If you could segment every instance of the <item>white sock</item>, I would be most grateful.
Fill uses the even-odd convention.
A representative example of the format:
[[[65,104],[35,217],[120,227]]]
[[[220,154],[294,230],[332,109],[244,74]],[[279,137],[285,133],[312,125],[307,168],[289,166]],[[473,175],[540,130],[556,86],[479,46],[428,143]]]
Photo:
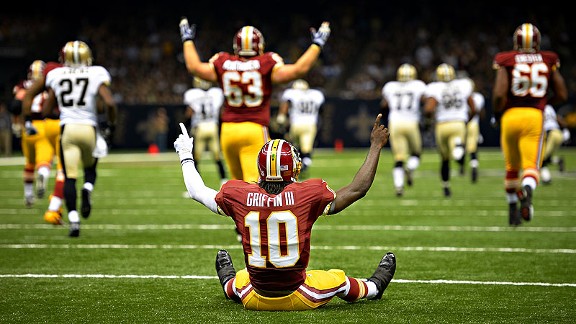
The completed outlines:
[[[76,210],[73,210],[68,213],[68,219],[70,223],[79,222],[80,220],[78,213]]]
[[[408,159],[407,164],[407,168],[410,170],[414,170],[418,168],[420,160],[419,158],[415,156],[412,156]]]
[[[62,204],[62,199],[58,197],[54,196],[52,196],[49,205],[48,210],[51,211],[58,211],[60,208]]]
[[[506,193],[507,200],[509,204],[513,203],[517,203],[518,202],[518,198],[516,193]]]
[[[85,182],[83,186],[83,189],[87,189],[88,191],[92,192],[94,188],[94,185],[92,183],[86,182]]]
[[[395,188],[402,188],[404,184],[404,173],[405,175],[403,168],[399,167],[395,167],[393,170],[393,180]]]
[[[50,175],[50,168],[46,166],[41,166],[37,171],[38,175],[42,175],[45,179],[48,179]]]
[[[531,177],[527,177],[522,179],[522,187],[526,186],[526,185],[530,186],[533,192],[536,188],[537,184],[535,179]]]
[[[362,280],[366,283],[367,287],[367,294],[365,298],[369,299],[377,295],[378,293],[378,289],[375,283],[369,280],[365,279],[366,280]]]

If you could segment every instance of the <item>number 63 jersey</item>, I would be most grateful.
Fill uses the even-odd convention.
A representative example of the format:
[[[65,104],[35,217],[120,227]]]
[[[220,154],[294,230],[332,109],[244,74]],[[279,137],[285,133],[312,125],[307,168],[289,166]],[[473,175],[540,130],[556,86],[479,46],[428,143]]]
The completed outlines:
[[[560,67],[560,61],[556,53],[549,51],[543,51],[532,53],[527,53],[513,50],[497,53],[493,62],[493,68],[496,70],[501,68],[505,68],[509,77],[510,88],[504,109],[515,107],[533,107],[543,111],[547,102],[551,79],[551,73]]]
[[[59,67],[49,72],[46,77],[46,86],[54,91],[60,110],[60,124],[64,125],[68,123],[85,124],[97,126],[97,99],[99,87],[103,84],[109,85],[111,81],[111,77],[108,71],[102,66],[84,66],[82,67]]]
[[[335,197],[334,191],[322,179],[310,179],[302,182],[294,182],[286,186],[282,192],[276,195],[268,193],[257,184],[236,180],[231,180],[224,184],[215,198],[220,214],[227,215],[233,219],[242,236],[242,243],[246,266],[253,286],[258,289],[269,290],[295,290],[304,282],[310,255],[310,241],[312,226],[319,216],[327,214],[331,204]]]

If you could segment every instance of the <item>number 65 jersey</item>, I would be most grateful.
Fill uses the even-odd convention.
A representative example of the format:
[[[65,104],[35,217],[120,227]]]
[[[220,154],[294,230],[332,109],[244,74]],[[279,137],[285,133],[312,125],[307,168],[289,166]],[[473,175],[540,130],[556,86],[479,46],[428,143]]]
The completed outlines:
[[[508,109],[512,107],[532,107],[544,111],[548,98],[548,93],[550,89],[551,77],[552,72],[560,67],[560,61],[556,53],[549,51],[543,51],[532,53],[527,53],[514,50],[497,53],[493,62],[493,68],[496,70],[501,68],[505,68],[509,77],[510,88],[504,109]]]
[[[111,77],[108,71],[104,67],[100,66],[66,67],[57,68],[49,72],[46,77],[46,86],[53,89],[60,109],[60,124],[64,125],[68,123],[85,124],[97,126],[97,99],[99,87],[103,84],[109,85],[111,81]]]

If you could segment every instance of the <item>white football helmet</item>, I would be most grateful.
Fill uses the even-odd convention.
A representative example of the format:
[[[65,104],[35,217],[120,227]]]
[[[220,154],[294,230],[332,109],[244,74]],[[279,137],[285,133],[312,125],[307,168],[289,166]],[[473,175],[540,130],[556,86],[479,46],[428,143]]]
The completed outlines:
[[[264,38],[261,32],[256,28],[252,26],[244,26],[235,34],[233,45],[234,53],[239,56],[252,56],[261,55],[264,51],[264,44],[265,46]]]

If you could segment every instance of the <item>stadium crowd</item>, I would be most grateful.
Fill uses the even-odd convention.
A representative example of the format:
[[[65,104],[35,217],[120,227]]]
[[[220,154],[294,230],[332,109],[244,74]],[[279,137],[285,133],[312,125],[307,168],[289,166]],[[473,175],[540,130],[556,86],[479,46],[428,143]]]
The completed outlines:
[[[8,72],[0,81],[2,102],[10,98],[12,85],[26,74],[26,68],[34,59],[55,60],[54,54],[68,39],[81,39],[95,49],[95,61],[109,70],[114,81],[113,88],[118,104],[181,104],[183,94],[193,83],[184,66],[177,24],[180,15],[188,14],[198,25],[197,47],[200,54],[206,60],[215,52],[232,49],[231,34],[241,26],[247,24],[255,25],[265,34],[266,49],[280,53],[288,63],[295,61],[311,42],[305,31],[323,19],[331,20],[333,35],[322,56],[320,64],[308,75],[309,86],[322,89],[328,97],[367,99],[379,99],[383,84],[395,78],[396,67],[407,61],[415,66],[424,82],[431,82],[435,67],[442,62],[450,63],[461,73],[473,78],[479,91],[489,97],[493,79],[492,58],[496,52],[510,48],[510,31],[523,21],[533,21],[541,30],[543,36],[542,49],[552,49],[559,53],[570,94],[570,102],[574,104],[576,91],[576,65],[572,58],[576,52],[570,20],[561,13],[544,8],[533,14],[524,7],[509,11],[500,5],[499,10],[493,10],[491,1],[471,4],[457,2],[429,3],[418,0],[410,9],[397,4],[339,3],[331,7],[326,18],[317,9],[327,4],[322,1],[306,8],[306,14],[295,10],[283,15],[272,15],[246,9],[236,11],[233,19],[227,19],[223,16],[193,14],[199,10],[180,6],[160,11],[154,2],[144,0],[137,11],[118,8],[103,15],[97,10],[80,19],[62,19],[66,12],[52,15],[8,12],[0,14],[0,66]],[[484,20],[486,14],[490,14],[491,20]],[[276,101],[283,89],[279,87]]]

